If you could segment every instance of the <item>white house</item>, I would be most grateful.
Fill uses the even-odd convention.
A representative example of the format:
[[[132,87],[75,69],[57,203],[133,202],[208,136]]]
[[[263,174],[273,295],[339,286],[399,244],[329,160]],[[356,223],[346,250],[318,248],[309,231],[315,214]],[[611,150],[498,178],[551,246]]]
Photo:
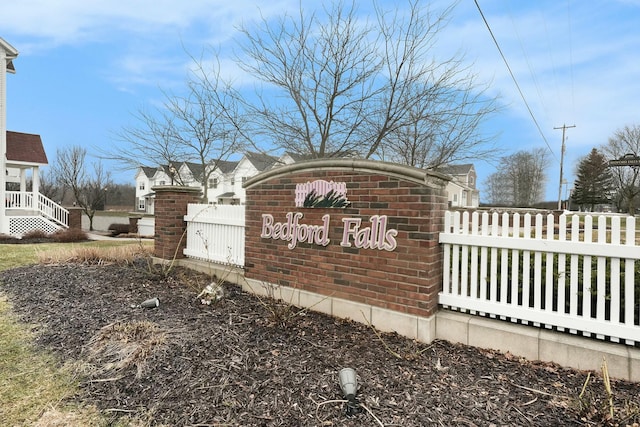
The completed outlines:
[[[477,182],[477,175],[473,164],[461,164],[459,165],[449,165],[438,168],[436,171],[449,175],[453,178],[447,185],[446,190],[448,194],[448,199],[449,207],[454,208],[477,208],[479,205],[479,192],[476,188]]]
[[[154,194],[150,189],[154,185],[156,174],[161,172],[161,168],[148,167],[144,166],[139,166],[135,176],[136,186],[136,210],[153,214],[153,198]],[[166,176],[165,181],[169,178]]]
[[[0,202],[0,233],[9,235],[20,236],[35,229],[49,233],[68,226],[68,211],[39,193],[40,178],[38,169],[48,163],[46,155],[39,135],[7,131],[6,126],[6,73],[15,73],[13,61],[18,55],[18,51],[0,37]],[[27,189],[27,178],[31,178],[31,190]],[[7,183],[13,184],[14,189],[8,190]]]
[[[233,172],[228,193],[223,196],[232,197],[232,204],[244,204],[246,199],[246,193],[243,187],[244,182],[249,178],[280,164],[277,158],[266,154],[247,152],[238,163]],[[218,197],[218,203],[224,203],[224,199]]]
[[[246,152],[239,161],[219,161],[214,170],[210,172],[206,185],[207,200],[213,204],[245,204],[246,194],[243,185],[247,179],[272,168],[305,160],[308,156],[286,153],[278,158],[270,155],[252,152]],[[146,167],[140,166],[136,174],[136,198],[138,211],[153,214],[153,204],[154,194],[151,188],[155,186],[177,184],[187,186],[201,187],[204,195],[204,185],[200,182],[202,175],[202,165],[189,162],[183,162],[176,166]],[[451,165],[438,168],[438,171],[450,175],[453,179],[447,184],[448,199],[450,207],[475,208],[479,206],[479,192],[476,188],[477,175],[473,164]]]
[[[143,166],[139,167],[135,176],[136,182],[136,203],[137,211],[153,214],[153,207],[154,193],[151,188],[155,186],[179,184],[186,186],[201,187],[204,195],[206,186],[206,192],[209,203],[216,204],[244,204],[246,196],[243,184],[247,179],[278,164],[278,159],[272,156],[248,152],[238,161],[230,161],[220,160],[210,172],[206,184],[200,182],[204,175],[200,164],[189,162],[183,162],[176,166],[147,167]]]

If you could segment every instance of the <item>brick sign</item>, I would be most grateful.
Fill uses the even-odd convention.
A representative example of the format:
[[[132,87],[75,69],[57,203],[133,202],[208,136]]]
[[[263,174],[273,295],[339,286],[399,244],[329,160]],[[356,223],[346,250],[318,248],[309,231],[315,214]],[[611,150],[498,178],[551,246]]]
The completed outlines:
[[[245,254],[245,276],[251,279],[349,300],[411,314],[429,316],[435,313],[442,269],[442,254],[438,242],[438,234],[443,226],[443,213],[447,206],[445,189],[447,178],[443,175],[414,168],[381,162],[347,159],[327,159],[296,163],[276,168],[248,180],[245,185],[247,197]]]

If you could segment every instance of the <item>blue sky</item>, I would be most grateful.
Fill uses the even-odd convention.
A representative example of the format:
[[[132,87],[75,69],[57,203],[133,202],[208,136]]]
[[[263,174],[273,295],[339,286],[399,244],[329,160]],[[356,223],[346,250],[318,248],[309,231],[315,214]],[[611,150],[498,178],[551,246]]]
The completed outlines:
[[[224,58],[240,23],[298,10],[299,0],[272,0],[268,1],[170,0],[28,0],[1,5],[0,36],[21,52],[14,64],[18,72],[7,77],[7,126],[9,130],[40,134],[51,162],[58,147],[73,145],[108,147],[119,143],[113,135],[124,127],[137,124],[131,115],[142,108],[156,105],[163,100],[162,90],[179,91],[185,81],[186,71],[192,63],[187,52],[197,56],[207,47],[220,46],[224,72],[231,75],[238,70]],[[437,49],[445,55],[461,50],[481,80],[489,83],[489,93],[499,96],[503,111],[486,124],[487,130],[498,134],[496,141],[506,155],[518,150],[542,147],[552,152],[546,200],[557,200],[562,132],[554,129],[564,124],[577,126],[567,130],[564,171],[571,188],[577,161],[593,148],[604,144],[615,131],[626,125],[640,125],[640,0],[533,0],[527,1],[477,0],[512,70],[529,107],[524,102],[473,0],[460,0],[449,25],[439,38]],[[476,165],[481,183],[496,167],[479,160]],[[114,172],[115,181],[133,183],[134,172]],[[399,0],[382,0],[383,5],[405,8],[408,2]],[[369,10],[370,2],[358,2],[363,11]],[[307,7],[323,2],[304,0],[303,4]]]

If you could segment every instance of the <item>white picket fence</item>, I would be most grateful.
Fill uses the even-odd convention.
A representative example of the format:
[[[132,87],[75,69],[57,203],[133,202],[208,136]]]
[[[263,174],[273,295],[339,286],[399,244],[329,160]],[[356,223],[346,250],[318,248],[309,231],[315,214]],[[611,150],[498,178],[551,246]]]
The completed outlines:
[[[445,231],[440,234],[440,241],[444,248],[443,289],[439,296],[439,303],[447,308],[561,330],[634,345],[640,343],[640,275],[636,279],[636,264],[640,258],[640,247],[636,243],[635,217],[560,216],[556,224],[554,216],[487,213],[445,212]]]
[[[183,218],[187,223],[186,247],[184,253],[187,257],[202,260],[242,267],[244,266],[245,236],[245,207],[241,205],[222,205],[188,204],[187,209],[187,215]]]

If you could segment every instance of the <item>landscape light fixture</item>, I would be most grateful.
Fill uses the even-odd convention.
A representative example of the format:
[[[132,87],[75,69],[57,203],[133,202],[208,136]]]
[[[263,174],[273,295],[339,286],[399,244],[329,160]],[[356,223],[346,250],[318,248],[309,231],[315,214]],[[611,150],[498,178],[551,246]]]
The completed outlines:
[[[342,368],[339,373],[339,382],[344,397],[347,401],[347,415],[353,415],[360,412],[361,408],[356,398],[357,388],[357,377],[355,371],[351,368]]]

